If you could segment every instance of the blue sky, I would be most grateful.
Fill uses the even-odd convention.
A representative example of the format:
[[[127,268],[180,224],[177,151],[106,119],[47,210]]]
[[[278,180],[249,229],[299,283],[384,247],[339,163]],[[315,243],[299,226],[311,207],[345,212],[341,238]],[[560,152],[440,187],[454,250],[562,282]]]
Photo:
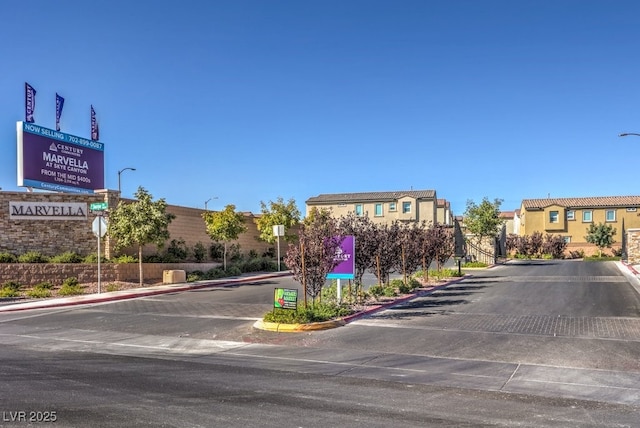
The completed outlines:
[[[170,1],[2,0],[0,22],[0,145],[0,187],[4,190],[24,190],[16,186],[16,122],[24,119],[24,82],[29,82],[37,90],[35,120],[40,126],[55,128],[55,92],[65,97],[61,131],[89,138],[89,106],[95,106],[100,125],[100,141],[105,144],[105,183],[110,190],[118,187],[117,171],[128,166],[137,170],[122,172],[122,196],[131,197],[139,185],[171,204],[203,208],[206,200],[211,210],[233,204],[241,211],[260,212],[260,201],[295,198],[303,214],[305,199],[325,193],[434,189],[439,197],[450,201],[455,214],[463,214],[468,200],[503,198],[502,210],[516,210],[523,198],[639,195],[640,137],[617,137],[620,132],[640,132],[640,2],[577,0],[504,1],[352,0],[293,1],[246,0]]]

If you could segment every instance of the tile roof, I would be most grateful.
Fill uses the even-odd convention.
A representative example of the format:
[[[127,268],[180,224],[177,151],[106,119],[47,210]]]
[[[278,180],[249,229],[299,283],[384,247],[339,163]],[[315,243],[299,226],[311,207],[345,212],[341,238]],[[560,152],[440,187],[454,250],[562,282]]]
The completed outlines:
[[[524,199],[522,203],[523,209],[543,209],[552,205],[557,205],[569,208],[588,208],[611,207],[640,207],[640,196],[609,196],[605,197],[593,197],[571,198],[554,198],[532,199]]]
[[[410,190],[408,191],[369,192],[353,193],[323,194],[307,199],[306,203],[310,205],[319,204],[349,202],[361,202],[378,201],[382,202],[387,201],[395,201],[402,197],[409,196],[418,199],[435,199],[435,190]]]

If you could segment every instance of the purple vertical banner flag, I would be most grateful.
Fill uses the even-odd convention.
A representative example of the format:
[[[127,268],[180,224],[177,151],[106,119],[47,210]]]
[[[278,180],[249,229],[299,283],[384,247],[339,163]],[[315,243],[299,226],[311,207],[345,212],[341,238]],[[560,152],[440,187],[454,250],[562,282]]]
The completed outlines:
[[[62,97],[57,93],[56,94],[56,131],[60,131],[60,122],[63,108],[64,104],[64,98]]]
[[[94,109],[92,105],[91,106],[91,140],[96,141],[100,140],[99,139],[99,126],[96,118],[96,114]]]
[[[338,263],[334,269],[327,276],[328,279],[354,279],[355,275],[355,237],[350,235],[344,237],[334,256],[334,260]]]
[[[35,100],[36,90],[32,86],[25,82],[25,122],[30,123],[34,123]]]

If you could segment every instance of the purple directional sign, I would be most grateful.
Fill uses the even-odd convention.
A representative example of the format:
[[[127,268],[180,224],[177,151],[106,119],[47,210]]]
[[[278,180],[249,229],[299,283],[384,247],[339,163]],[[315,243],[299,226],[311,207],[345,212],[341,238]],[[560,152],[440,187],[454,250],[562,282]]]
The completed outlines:
[[[337,249],[334,257],[339,262],[335,268],[327,276],[328,279],[354,279],[355,275],[355,236],[345,236],[341,244]]]

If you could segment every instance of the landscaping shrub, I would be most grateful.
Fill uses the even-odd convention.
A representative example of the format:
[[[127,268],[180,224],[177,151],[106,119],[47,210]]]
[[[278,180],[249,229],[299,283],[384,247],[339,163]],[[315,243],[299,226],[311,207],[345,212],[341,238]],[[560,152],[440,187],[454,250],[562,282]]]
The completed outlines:
[[[18,260],[17,256],[13,254],[6,252],[2,252],[4,253],[0,253],[0,263],[16,263]]]
[[[106,292],[111,292],[118,291],[122,288],[121,287],[119,284],[115,283],[108,283],[106,287]]]
[[[180,238],[181,239],[172,239],[166,251],[168,256],[174,261],[179,261],[177,262],[183,261],[187,259],[189,254],[189,251],[185,243],[184,239]]]
[[[82,259],[81,263],[92,264],[97,263],[98,259],[97,254],[93,253],[89,254]],[[102,262],[100,263],[107,263],[111,261],[104,256],[102,256],[100,261]]]
[[[81,286],[78,281],[76,277],[66,278],[57,294],[62,296],[66,296],[79,295],[84,293],[82,286]]]
[[[139,261],[133,256],[124,254],[112,259],[113,263],[136,263]]]
[[[269,322],[287,323],[288,324],[320,322],[326,321],[337,318],[346,316],[353,313],[347,306],[323,303],[319,303],[314,305],[310,305],[306,308],[300,306],[295,310],[275,308],[264,316],[264,321]]]
[[[20,295],[21,284],[15,281],[6,281],[0,289],[0,298],[8,298],[19,297]]]
[[[50,263],[80,263],[84,260],[81,256],[74,252],[69,251],[52,257],[49,260]]]
[[[30,251],[23,254],[18,257],[18,262],[23,263],[45,263],[49,262],[49,258],[41,253],[36,251]]]
[[[43,282],[38,284],[37,284],[31,289],[26,292],[26,295],[31,298],[46,298],[51,297],[52,293],[53,284],[49,282]]]
[[[204,279],[205,279],[205,273],[201,271],[197,270],[195,271],[189,272],[187,275],[187,282],[191,282],[200,281]]]
[[[194,246],[193,250],[192,251],[194,258],[194,260],[198,263],[199,263],[203,262],[206,256],[206,249],[202,243],[201,242],[197,242]]]

